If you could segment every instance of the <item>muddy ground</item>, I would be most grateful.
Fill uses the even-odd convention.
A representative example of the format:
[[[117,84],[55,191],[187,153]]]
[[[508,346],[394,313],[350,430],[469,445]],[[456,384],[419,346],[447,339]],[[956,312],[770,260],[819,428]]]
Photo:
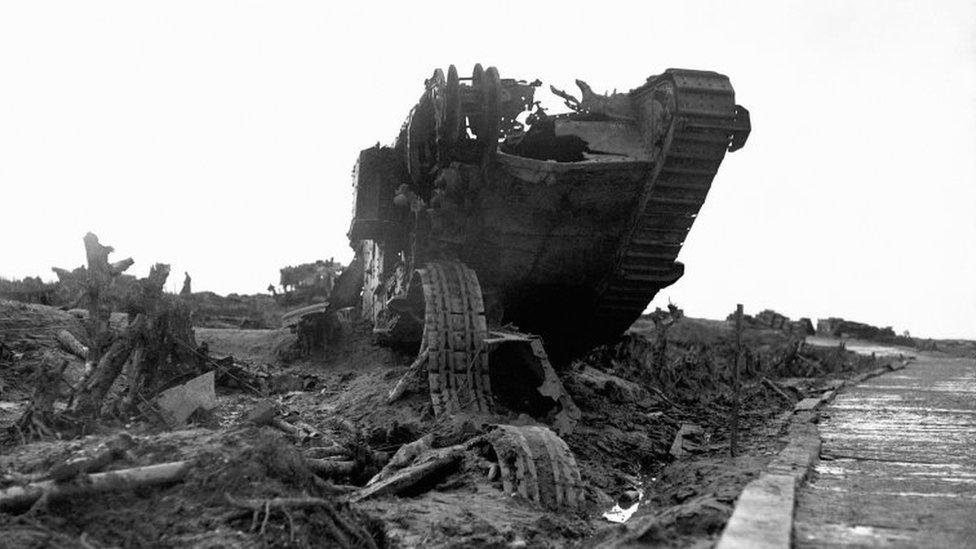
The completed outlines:
[[[745,359],[742,368],[738,455],[729,457],[733,331],[730,322],[683,318],[668,331],[662,361],[653,322],[640,320],[619,343],[600,348],[558,372],[563,383],[582,412],[582,421],[565,440],[578,461],[585,487],[585,505],[574,511],[551,511],[506,493],[487,475],[490,463],[475,453],[466,454],[459,465],[404,497],[385,496],[349,504],[347,493],[369,480],[399,448],[431,432],[444,447],[478,434],[471,422],[434,418],[425,389],[418,383],[397,403],[386,405],[386,396],[414,359],[412,350],[379,346],[365,324],[346,325],[342,339],[317,356],[295,359],[294,336],[285,330],[196,329],[214,359],[232,357],[235,364],[261,378],[260,388],[224,383],[217,387],[219,404],[212,412],[194,414],[189,424],[173,429],[147,414],[101,421],[93,431],[79,438],[26,440],[11,428],[32,395],[34,376],[44,351],[70,361],[63,380],[65,393],[80,376],[83,362],[59,349],[53,334],[64,328],[84,338],[81,321],[69,311],[0,300],[0,432],[5,433],[0,453],[0,489],[26,484],[75,456],[85,455],[125,432],[132,444],[107,470],[183,460],[191,462],[190,473],[179,483],[38,503],[30,509],[0,513],[0,547],[296,547],[365,546],[388,547],[510,547],[615,546],[706,547],[714,544],[742,487],[757,475],[784,443],[781,438],[794,402],[862,371],[875,368],[889,357],[860,357],[837,347],[808,347],[775,330],[750,328],[744,333]],[[327,447],[343,446],[356,465],[348,474],[324,480],[311,471],[306,460]],[[233,503],[243,500],[262,502],[275,497],[316,497],[327,502],[316,507],[251,511]],[[254,411],[269,404],[283,418],[311,429],[295,434],[249,421]],[[633,514],[623,525],[603,517],[616,507],[615,519]],[[508,417],[505,422],[531,422],[528,417]],[[673,444],[683,425],[682,444]]]

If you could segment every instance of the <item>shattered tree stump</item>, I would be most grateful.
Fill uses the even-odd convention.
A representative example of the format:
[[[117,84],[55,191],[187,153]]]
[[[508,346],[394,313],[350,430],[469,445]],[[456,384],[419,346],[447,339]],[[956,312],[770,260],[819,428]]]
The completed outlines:
[[[101,245],[97,236],[90,232],[84,236],[84,243],[86,250],[87,267],[83,298],[85,302],[89,313],[88,320],[88,329],[91,342],[89,360],[93,363],[98,363],[103,350],[108,346],[110,337],[109,322],[112,310],[111,304],[103,297],[115,279],[131,266],[134,262],[130,257],[114,263],[108,263],[108,256],[115,250],[110,246]]]
[[[93,419],[100,414],[103,401],[115,380],[119,375],[133,350],[137,336],[145,321],[138,318],[127,327],[124,333],[113,341],[109,347],[94,365],[93,370],[76,393],[70,409],[73,414],[81,418]]]
[[[138,281],[136,295],[129,295],[125,305],[130,317],[130,323],[121,336],[114,340],[77,396],[71,410],[78,415],[91,418],[98,415],[106,395],[127,361],[131,362],[128,378],[129,385],[119,405],[122,410],[135,410],[139,405],[150,401],[167,383],[201,374],[205,368],[206,357],[198,352],[188,307],[176,297],[163,294],[163,290],[170,271],[169,265],[157,263],[151,269],[148,277]]]
[[[88,267],[69,272],[56,268],[60,277],[75,281],[88,310],[87,328],[89,344],[87,348],[69,333],[59,334],[59,341],[69,352],[87,358],[85,376],[72,392],[66,411],[54,415],[54,402],[58,395],[38,394],[19,423],[32,425],[32,434],[49,435],[53,430],[39,424],[44,422],[85,427],[107,411],[140,412],[140,407],[151,401],[161,390],[204,373],[209,359],[197,349],[188,306],[176,297],[164,294],[163,290],[170,271],[169,265],[158,263],[153,265],[148,276],[124,287],[126,294],[120,296],[115,284],[119,276],[133,264],[132,258],[113,263],[108,262],[114,248],[101,244],[94,234],[88,233],[84,239]],[[119,399],[106,406],[106,398],[127,364],[126,377],[128,385]],[[121,309],[128,313],[128,323],[120,333],[113,333],[109,324],[112,312]],[[61,381],[58,373],[58,379],[51,382],[56,386]]]

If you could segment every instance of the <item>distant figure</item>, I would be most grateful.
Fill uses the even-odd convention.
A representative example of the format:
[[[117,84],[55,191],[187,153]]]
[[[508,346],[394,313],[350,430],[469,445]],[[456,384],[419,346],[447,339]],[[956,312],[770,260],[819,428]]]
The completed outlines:
[[[267,291],[273,296],[277,295],[276,289],[273,283],[267,287]]]
[[[182,288],[180,292],[180,296],[189,296],[192,294],[191,285],[191,278],[187,271],[185,275]]]

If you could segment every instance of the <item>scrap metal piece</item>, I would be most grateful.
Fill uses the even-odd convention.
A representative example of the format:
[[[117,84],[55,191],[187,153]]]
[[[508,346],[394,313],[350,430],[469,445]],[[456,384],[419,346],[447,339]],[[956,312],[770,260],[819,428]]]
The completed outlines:
[[[578,508],[584,501],[582,480],[575,458],[564,441],[546,427],[532,426],[498,425],[488,437],[497,456],[503,488],[507,494],[515,494],[540,504],[549,509]]]
[[[168,389],[160,393],[156,400],[162,414],[171,425],[176,426],[184,424],[187,420],[197,409],[210,410],[218,406],[214,386],[214,371],[209,371],[183,384]]]
[[[565,389],[549,360],[541,338],[529,335],[507,331],[492,331],[484,342],[489,351],[490,377],[502,379],[509,383],[496,382],[492,384],[494,397],[504,401],[520,397],[524,399],[530,391],[536,393],[529,398],[538,401],[540,397],[549,404],[546,414],[551,417],[549,423],[555,431],[562,435],[570,434],[581,419],[581,412]],[[516,395],[506,394],[506,385],[514,385],[520,386]],[[535,415],[543,415],[539,412]]]

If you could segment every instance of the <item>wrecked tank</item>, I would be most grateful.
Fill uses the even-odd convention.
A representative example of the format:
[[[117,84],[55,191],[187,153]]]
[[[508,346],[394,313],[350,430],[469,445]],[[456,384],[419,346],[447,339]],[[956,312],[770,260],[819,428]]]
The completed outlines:
[[[377,146],[361,151],[353,173],[355,193],[353,219],[348,235],[357,257],[338,287],[340,296],[353,276],[364,316],[373,323],[375,333],[390,341],[419,344],[418,364],[425,368],[434,412],[524,413],[551,424],[561,434],[569,431],[580,417],[548,359],[559,365],[624,332],[642,313],[658,291],[680,279],[685,267],[676,259],[726,153],[743,147],[750,132],[749,112],[737,104],[728,78],[716,72],[670,69],[628,92],[599,95],[579,79],[580,98],[552,87],[571,112],[550,116],[533,98],[540,82],[501,78],[497,69],[475,66],[472,76],[461,78],[454,66],[434,72],[392,146]]]

